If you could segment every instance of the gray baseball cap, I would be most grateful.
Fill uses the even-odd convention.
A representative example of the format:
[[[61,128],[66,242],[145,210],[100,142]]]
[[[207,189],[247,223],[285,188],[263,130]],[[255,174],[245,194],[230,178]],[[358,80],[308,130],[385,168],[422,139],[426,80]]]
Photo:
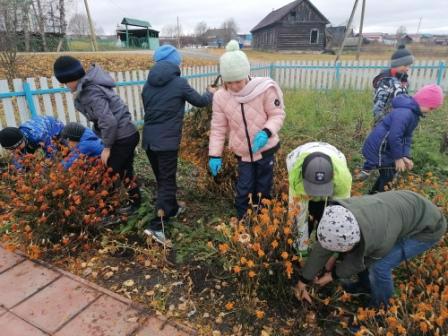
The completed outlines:
[[[302,166],[302,174],[305,192],[310,196],[316,197],[321,196],[332,196],[334,188],[333,183],[333,166],[330,156],[320,152],[315,152],[308,155],[305,159]]]

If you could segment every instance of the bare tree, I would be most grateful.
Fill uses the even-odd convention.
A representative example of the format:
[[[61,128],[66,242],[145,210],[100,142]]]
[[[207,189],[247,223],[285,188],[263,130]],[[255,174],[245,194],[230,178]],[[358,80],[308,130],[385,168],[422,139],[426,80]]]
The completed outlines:
[[[223,35],[224,43],[226,43],[235,37],[237,34],[238,27],[234,19],[232,18],[230,18],[228,19],[222,23],[221,27],[224,31]]]
[[[16,76],[17,70],[17,52],[18,30],[21,1],[1,0],[0,1],[0,66],[5,70],[6,76],[10,84]]]
[[[84,14],[77,13],[72,16],[69,21],[68,26],[68,31],[73,34],[75,35],[82,36],[88,36],[89,34],[89,25],[87,16]]]
[[[172,38],[177,37],[178,32],[178,28],[176,24],[168,24],[163,27],[161,33],[162,33],[161,35],[165,37],[169,37]],[[181,27],[180,30],[182,29]]]
[[[207,39],[206,34],[209,28],[205,21],[200,21],[195,27],[195,35],[197,43],[204,45],[207,43]]]
[[[47,42],[45,30],[46,22],[47,18],[46,14],[42,5],[42,1],[40,0],[34,0],[36,1],[32,1],[32,6],[34,14],[37,20],[37,24],[39,32],[42,38],[43,50],[46,51],[48,50],[47,46]]]

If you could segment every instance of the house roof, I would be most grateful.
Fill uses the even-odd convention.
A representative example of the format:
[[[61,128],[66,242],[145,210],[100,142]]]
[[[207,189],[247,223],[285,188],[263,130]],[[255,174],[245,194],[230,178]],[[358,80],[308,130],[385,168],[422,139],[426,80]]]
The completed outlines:
[[[123,18],[121,24],[135,26],[142,27],[146,28],[151,27],[150,22],[141,20],[129,18]]]
[[[330,23],[328,19],[308,0],[296,0],[278,9],[271,12],[252,29],[251,32],[254,32],[258,30],[271,25],[279,21],[298,5],[303,2],[307,2],[316,13],[316,14],[320,16],[323,22],[327,24]]]

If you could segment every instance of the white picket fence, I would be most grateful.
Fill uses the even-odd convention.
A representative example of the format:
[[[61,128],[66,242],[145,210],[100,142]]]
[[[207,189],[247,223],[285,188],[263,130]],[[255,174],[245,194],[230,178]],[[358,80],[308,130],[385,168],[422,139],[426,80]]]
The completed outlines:
[[[380,70],[388,66],[387,61],[345,61],[336,66],[333,62],[315,61],[302,61],[298,62],[279,62],[272,64],[252,64],[251,76],[270,76],[279,83],[283,89],[306,89],[310,90],[345,89],[365,90],[371,88],[371,81]],[[24,81],[20,79],[14,79],[12,91],[6,80],[0,80],[0,128],[8,126],[17,126],[31,117],[33,108],[36,114],[53,116],[65,123],[75,121],[88,125],[85,118],[74,109],[73,96],[70,92],[62,91],[63,86],[53,77],[48,79],[41,77],[25,79],[33,92],[28,92],[28,100],[23,94],[24,90]],[[144,111],[141,96],[142,88],[149,71],[135,70],[133,71],[119,72],[110,74],[118,83],[116,91],[128,106],[134,120],[143,121]],[[428,83],[434,83],[439,81],[446,91],[448,87],[448,78],[446,68],[442,62],[432,61],[420,61],[415,63],[410,73],[411,91]],[[188,78],[190,85],[199,92],[204,92],[209,84],[213,83],[218,73],[218,65],[183,68],[181,73]],[[187,105],[187,110],[192,106]]]

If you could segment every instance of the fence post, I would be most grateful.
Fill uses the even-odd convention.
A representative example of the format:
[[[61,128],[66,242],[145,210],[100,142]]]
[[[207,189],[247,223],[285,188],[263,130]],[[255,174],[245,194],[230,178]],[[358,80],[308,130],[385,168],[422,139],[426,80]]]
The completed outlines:
[[[437,80],[437,84],[440,85],[442,81],[444,72],[445,70],[445,63],[442,61],[440,61],[438,71]]]
[[[23,84],[23,88],[25,95],[26,101],[32,117],[36,116],[37,114],[36,109],[33,98],[30,85],[28,82],[24,82]]]
[[[337,61],[339,62],[336,62],[335,66],[336,70],[335,74],[335,78],[337,86],[339,87],[340,78],[341,74],[340,72],[341,70],[341,62]]]
[[[274,63],[270,63],[270,78],[274,80],[275,80],[274,75],[275,77],[275,65]]]

